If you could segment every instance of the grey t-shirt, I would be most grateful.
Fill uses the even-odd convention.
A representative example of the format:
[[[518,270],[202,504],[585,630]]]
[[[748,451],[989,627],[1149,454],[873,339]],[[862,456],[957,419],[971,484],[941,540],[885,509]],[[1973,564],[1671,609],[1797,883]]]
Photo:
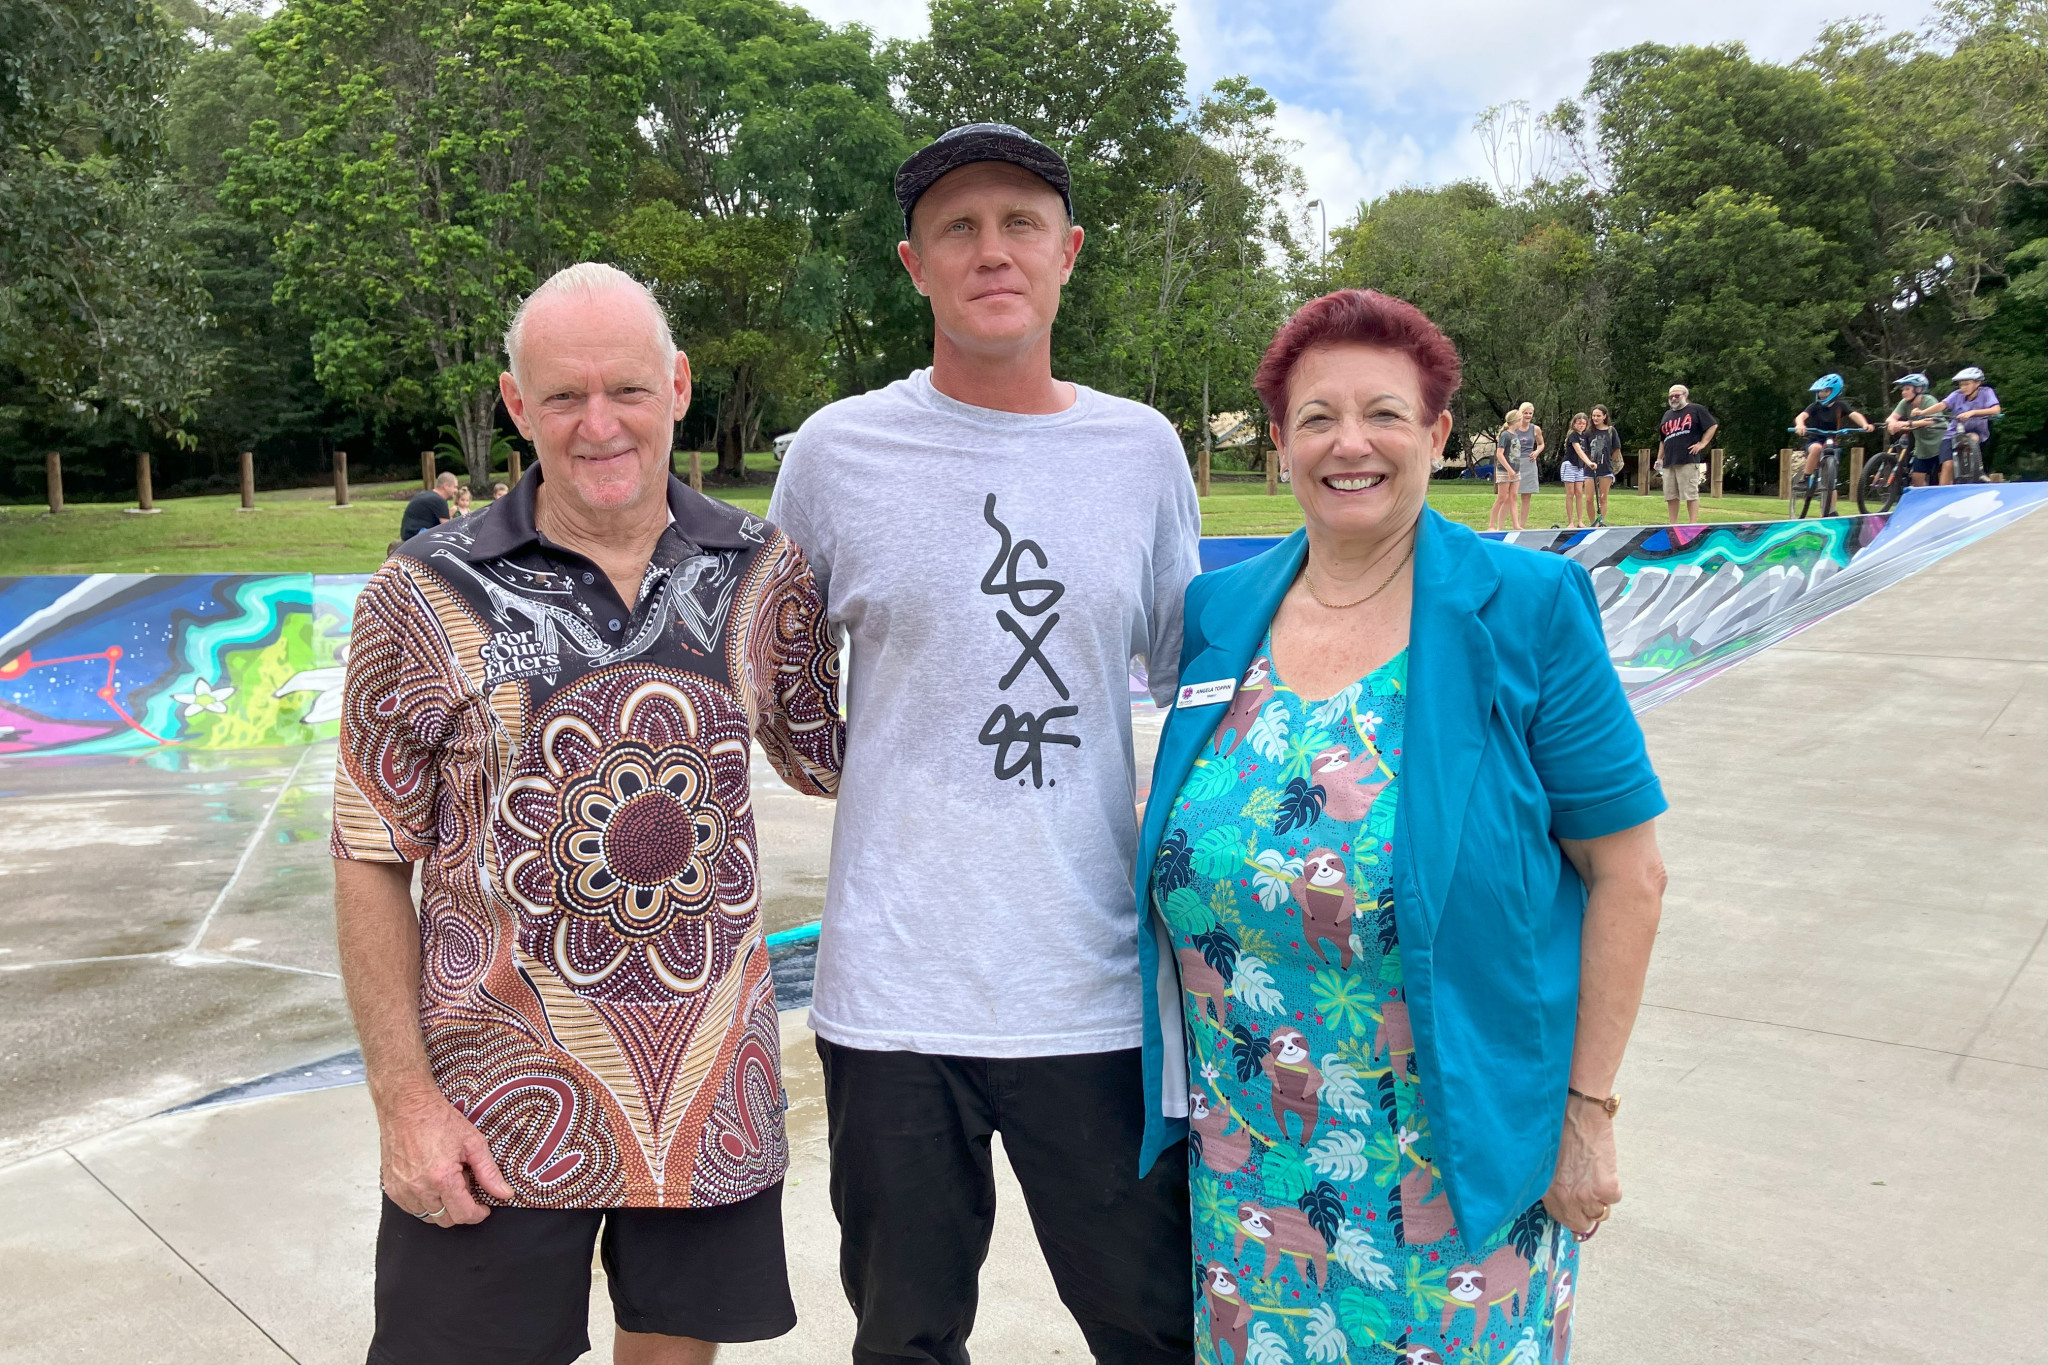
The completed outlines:
[[[786,454],[768,514],[804,551],[835,623],[849,632],[848,732],[811,1013],[816,1032],[841,1046],[990,1057],[1074,1054],[1136,1047],[1142,1039],[1132,871],[1137,841],[1129,666],[1143,657],[1153,700],[1164,706],[1177,684],[1184,586],[1198,569],[1199,511],[1179,437],[1156,410],[1076,385],[1076,402],[1058,415],[1022,415],[973,407],[944,396],[923,370],[886,388],[831,404],[807,420]]]

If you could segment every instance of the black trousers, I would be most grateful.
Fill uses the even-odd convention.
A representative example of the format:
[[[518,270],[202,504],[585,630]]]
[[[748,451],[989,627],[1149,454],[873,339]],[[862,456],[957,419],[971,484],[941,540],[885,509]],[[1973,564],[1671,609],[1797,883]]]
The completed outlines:
[[[847,1048],[818,1039],[827,1095],[832,1205],[842,1228],[840,1277],[858,1322],[852,1358],[856,1365],[966,1365],[978,1294],[978,1275],[990,1245],[996,1205],[990,1137],[999,1131],[1059,1294],[1101,1365],[1185,1365],[1193,1360],[1193,1313],[1186,1145],[1165,1151],[1143,1181],[1136,1174],[1144,1121],[1139,1051],[1024,1059],[981,1059]]]

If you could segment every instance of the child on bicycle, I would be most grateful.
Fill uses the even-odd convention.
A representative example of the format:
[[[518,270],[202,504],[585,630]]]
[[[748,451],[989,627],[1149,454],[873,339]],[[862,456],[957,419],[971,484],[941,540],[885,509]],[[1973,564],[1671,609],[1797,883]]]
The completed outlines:
[[[1895,436],[1911,436],[1912,456],[1910,474],[1913,486],[1924,487],[1937,476],[1941,485],[1953,483],[1953,455],[1943,447],[1947,412],[1942,402],[1929,393],[1930,384],[1925,373],[1913,372],[1894,381],[1902,396],[1887,419],[1886,429]]]
[[[1817,433],[1832,433],[1848,429],[1851,424],[1867,433],[1876,431],[1866,417],[1840,398],[1843,387],[1842,377],[1836,373],[1830,373],[1816,380],[1809,390],[1817,397],[1795,417],[1794,428],[1801,437],[1806,439],[1810,429]],[[1807,443],[1804,476],[1810,478],[1816,473],[1824,448],[1824,441],[1816,439]]]
[[[1982,369],[1970,365],[1957,372],[1951,381],[1957,386],[1944,401],[1944,406],[1951,415],[1954,428],[1961,433],[1975,438],[1979,454],[1977,475],[1981,478],[1981,452],[1990,435],[1990,418],[2001,415],[2002,409],[1996,392],[1984,383],[1985,376]],[[1944,453],[1953,454],[1954,436],[1944,436]]]

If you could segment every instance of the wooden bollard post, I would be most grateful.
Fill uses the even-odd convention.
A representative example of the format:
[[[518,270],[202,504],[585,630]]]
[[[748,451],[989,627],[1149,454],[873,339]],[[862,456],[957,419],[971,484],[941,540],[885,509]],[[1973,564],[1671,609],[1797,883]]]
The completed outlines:
[[[149,513],[157,511],[153,505],[153,494],[151,464],[151,458],[148,452],[142,452],[137,457],[138,512]]]
[[[1265,463],[1266,495],[1271,496],[1277,495],[1278,483],[1277,450],[1268,447],[1265,451]]]
[[[688,482],[692,490],[701,493],[703,488],[702,461],[702,453],[693,449],[688,454]]]
[[[1204,448],[1197,454],[1196,489],[1199,498],[1205,498],[1210,495],[1211,453],[1205,441]]]
[[[1723,448],[1713,448],[1710,453],[1709,497],[1718,500],[1723,496],[1725,461],[1725,452]]]
[[[516,444],[508,445],[508,483],[509,487],[515,487],[519,484],[522,474],[521,457],[520,452]]]
[[[240,471],[240,511],[255,511],[255,480],[253,458],[253,451],[243,450],[239,457]]]
[[[421,453],[422,487],[424,491],[432,491],[437,475],[435,451],[424,449]]]
[[[347,473],[347,456],[344,450],[336,449],[333,454],[333,464],[335,495],[334,507],[348,507],[349,499]]]
[[[1790,503],[1793,469],[1793,460],[1796,453],[1793,448],[1782,448],[1779,452],[1780,473],[1779,488],[1779,498]]]
[[[1865,448],[1858,446],[1850,448],[1849,490],[1853,498],[1855,490],[1860,486],[1866,455]]]
[[[1649,496],[1651,489],[1651,481],[1653,453],[1652,449],[1641,449],[1638,453],[1638,495]]]
[[[46,486],[49,510],[51,514],[61,513],[64,505],[61,460],[61,454],[56,451],[51,451],[46,454]]]

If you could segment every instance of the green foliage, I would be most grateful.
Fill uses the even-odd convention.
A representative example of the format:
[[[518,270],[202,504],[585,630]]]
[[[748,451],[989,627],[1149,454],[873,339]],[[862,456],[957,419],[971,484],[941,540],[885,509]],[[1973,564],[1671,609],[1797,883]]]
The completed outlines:
[[[645,45],[606,5],[577,0],[293,0],[257,35],[258,50],[291,124],[259,119],[220,194],[271,231],[281,275],[276,296],[312,319],[314,368],[328,391],[363,405],[428,404],[453,418],[476,487],[487,481],[504,328],[515,301],[551,269],[592,253],[597,212],[628,180],[634,128],[650,66]]]
[[[786,429],[830,397],[898,377],[922,354],[911,291],[892,250],[898,235],[892,172],[909,151],[883,68],[865,29],[830,27],[780,0],[653,0],[634,9],[653,63],[636,206],[617,228],[613,246],[621,262],[647,276],[670,313],[705,395],[712,403],[720,473],[730,481],[743,477],[744,452],[760,444],[764,420]]]
[[[13,369],[46,419],[83,425],[106,413],[123,413],[179,440],[190,440],[182,427],[208,384],[213,359],[205,339],[205,298],[174,233],[175,192],[165,173],[163,98],[177,62],[178,43],[159,11],[139,0],[18,0],[0,9],[0,363]]]

